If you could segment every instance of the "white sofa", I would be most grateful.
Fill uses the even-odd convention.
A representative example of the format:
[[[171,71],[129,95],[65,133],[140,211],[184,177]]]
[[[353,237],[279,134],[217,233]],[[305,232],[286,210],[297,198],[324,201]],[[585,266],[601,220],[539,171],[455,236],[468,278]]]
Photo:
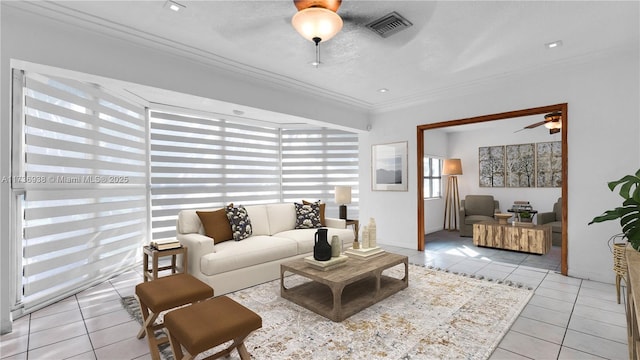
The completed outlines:
[[[214,239],[205,235],[204,228],[196,211],[212,211],[218,209],[184,210],[180,211],[177,222],[177,239],[188,248],[188,272],[213,287],[216,296],[224,294],[279,278],[280,274],[280,263],[308,256],[313,254],[314,238],[317,229],[295,229],[296,219],[296,212],[294,203],[279,203],[275,204],[245,206],[252,226],[252,235],[240,241],[225,241],[214,245]],[[345,249],[350,247],[355,238],[353,230],[346,228],[345,220],[326,218],[324,223],[328,229],[328,241],[334,235],[338,235]]]

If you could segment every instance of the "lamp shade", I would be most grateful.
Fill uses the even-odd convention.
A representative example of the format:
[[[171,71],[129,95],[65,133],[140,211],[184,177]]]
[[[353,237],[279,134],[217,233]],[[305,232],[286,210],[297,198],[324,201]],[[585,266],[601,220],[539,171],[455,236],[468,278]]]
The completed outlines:
[[[333,11],[320,7],[311,7],[299,11],[292,17],[292,25],[299,34],[310,41],[314,41],[313,38],[319,38],[323,41],[327,41],[337,34],[342,28],[343,22],[340,16]]]
[[[559,129],[561,128],[561,124],[560,121],[551,121],[544,123],[544,126],[548,129]]]
[[[442,170],[443,175],[463,175],[461,161],[460,159],[445,159],[443,165],[443,172]]]
[[[340,205],[349,204],[351,203],[351,196],[352,190],[351,186],[336,186],[334,196],[335,194],[335,202]]]

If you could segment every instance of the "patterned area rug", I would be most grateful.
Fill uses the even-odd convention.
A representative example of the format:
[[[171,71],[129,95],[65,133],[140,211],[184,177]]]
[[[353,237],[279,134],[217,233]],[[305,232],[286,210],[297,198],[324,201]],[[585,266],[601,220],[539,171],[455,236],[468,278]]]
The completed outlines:
[[[409,287],[339,323],[335,323],[306,309],[281,298],[278,280],[235,292],[228,296],[259,314],[263,320],[263,328],[250,335],[245,343],[253,359],[484,359],[488,358],[529,300],[534,291],[509,284],[499,284],[491,281],[472,278],[410,264],[409,271]],[[401,278],[405,273],[402,266],[385,271],[385,275]],[[296,275],[286,278],[286,286],[290,287],[305,279]],[[170,351],[162,351],[165,359],[172,359]],[[230,359],[240,359],[235,349]],[[221,348],[217,348],[197,357],[212,354]],[[133,301],[135,311],[137,303]]]

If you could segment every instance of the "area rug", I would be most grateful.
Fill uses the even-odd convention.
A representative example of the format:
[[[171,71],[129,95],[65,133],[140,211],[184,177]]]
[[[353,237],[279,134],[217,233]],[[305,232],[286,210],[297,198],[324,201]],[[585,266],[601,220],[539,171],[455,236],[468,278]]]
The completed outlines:
[[[508,284],[473,278],[410,264],[409,287],[339,323],[333,322],[280,297],[280,282],[276,280],[227,295],[260,315],[263,320],[263,327],[249,336],[244,344],[254,359],[485,359],[489,357],[533,294],[532,290]],[[385,275],[401,278],[405,273],[402,266],[385,271]],[[306,280],[296,275],[285,278],[287,287]],[[125,306],[140,319],[136,301],[123,299],[123,305],[128,301],[135,306]],[[163,351],[165,359],[172,359],[170,349]],[[209,356],[221,348],[217,348],[197,357]],[[235,350],[230,359],[240,359]]]

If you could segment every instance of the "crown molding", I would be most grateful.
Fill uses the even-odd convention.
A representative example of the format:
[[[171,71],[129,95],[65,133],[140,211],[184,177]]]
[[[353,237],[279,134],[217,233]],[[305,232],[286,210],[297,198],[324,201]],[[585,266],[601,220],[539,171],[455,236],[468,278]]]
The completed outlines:
[[[289,91],[293,89],[314,97],[320,97],[359,109],[360,111],[369,112],[373,104],[350,96],[326,89],[291,78],[231,60],[227,58],[162,37],[126,26],[52,2],[46,1],[26,1],[14,2],[2,2],[2,4],[10,7],[48,18],[52,20],[79,27],[99,34],[134,43],[152,49],[172,54],[209,67],[215,70],[232,73],[249,81],[258,82],[272,88],[285,89]]]

